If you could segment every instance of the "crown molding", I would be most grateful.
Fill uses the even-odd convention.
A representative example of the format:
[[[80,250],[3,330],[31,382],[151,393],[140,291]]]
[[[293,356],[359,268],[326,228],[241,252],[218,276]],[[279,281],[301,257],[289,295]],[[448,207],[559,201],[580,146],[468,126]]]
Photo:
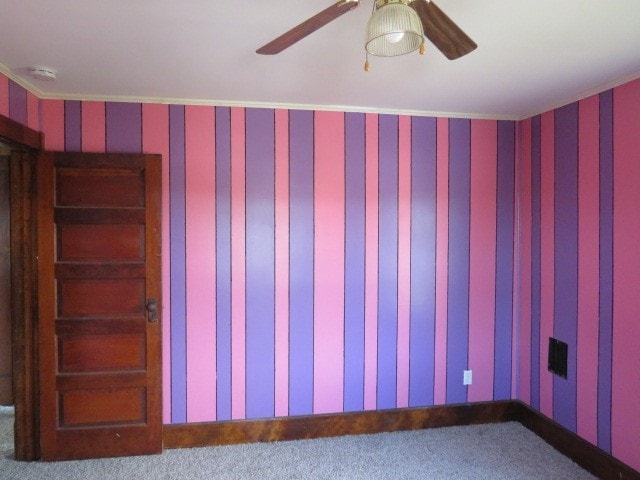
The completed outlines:
[[[521,118],[516,115],[503,115],[457,112],[430,111],[401,109],[391,109],[344,105],[325,105],[288,103],[203,99],[168,97],[147,97],[112,95],[66,94],[45,92],[23,78],[15,74],[7,67],[0,62],[0,72],[39,98],[45,100],[66,100],[112,102],[137,103],[153,103],[158,104],[212,106],[254,108],[265,108],[295,110],[331,111],[399,115],[429,117],[461,118],[468,119],[503,120],[517,121]]]
[[[287,103],[204,99],[169,97],[147,97],[112,95],[69,94],[49,93],[38,88],[34,84],[15,74],[5,64],[0,63],[0,72],[39,98],[45,100],[64,100],[163,104],[255,108],[264,108],[294,110],[331,111],[414,116],[492,120],[521,121],[581,100],[640,78],[640,70],[596,86],[571,97],[556,100],[530,113],[523,115],[503,115],[461,112],[432,111],[401,109],[391,109],[344,105],[326,105]]]
[[[31,83],[27,81],[22,77],[17,75],[10,69],[4,65],[5,64],[0,63],[0,72],[16,83],[24,88],[28,91],[33,94],[39,98],[43,98],[46,94]]]

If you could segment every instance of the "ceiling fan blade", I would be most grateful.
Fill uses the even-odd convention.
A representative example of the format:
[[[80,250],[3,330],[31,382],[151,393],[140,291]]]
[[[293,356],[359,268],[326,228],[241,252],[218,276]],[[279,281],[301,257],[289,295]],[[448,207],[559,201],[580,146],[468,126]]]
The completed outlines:
[[[422,22],[425,36],[450,60],[454,60],[467,54],[477,48],[477,44],[462,31],[434,2],[425,0],[414,0],[409,5],[416,11]]]
[[[258,54],[269,55],[277,54],[334,20],[359,5],[359,0],[341,0],[322,11],[270,42],[260,48],[256,51]]]

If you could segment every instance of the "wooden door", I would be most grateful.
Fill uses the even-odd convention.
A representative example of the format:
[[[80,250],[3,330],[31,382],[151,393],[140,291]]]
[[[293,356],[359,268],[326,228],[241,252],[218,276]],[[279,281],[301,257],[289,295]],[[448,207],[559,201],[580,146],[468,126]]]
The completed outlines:
[[[38,158],[38,250],[40,413],[40,444],[42,460],[73,459],[148,454],[161,452],[161,309],[160,298],[161,156],[142,155],[55,153],[45,152]]]

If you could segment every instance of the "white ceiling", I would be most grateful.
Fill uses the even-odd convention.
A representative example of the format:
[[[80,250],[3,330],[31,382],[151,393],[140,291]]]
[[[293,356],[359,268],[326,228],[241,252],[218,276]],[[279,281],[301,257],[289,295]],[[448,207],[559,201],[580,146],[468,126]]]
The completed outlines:
[[[331,4],[331,0],[254,0],[236,1],[200,0],[0,0],[0,70],[44,98],[119,100],[329,109],[493,118],[522,119],[640,76],[640,0],[440,0],[436,3],[480,46],[475,52],[451,62],[427,42],[427,55],[414,54],[393,58],[371,58],[372,70],[365,74],[363,40],[373,0],[361,0],[361,5],[277,56],[260,56],[254,50]],[[58,71],[57,82],[43,82],[29,78],[28,67],[42,64]]]

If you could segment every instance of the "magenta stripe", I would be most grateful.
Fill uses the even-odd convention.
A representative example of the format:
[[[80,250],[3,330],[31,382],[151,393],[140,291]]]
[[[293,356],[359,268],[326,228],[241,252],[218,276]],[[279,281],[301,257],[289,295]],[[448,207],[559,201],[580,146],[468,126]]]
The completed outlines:
[[[640,201],[640,164],[637,159],[640,148],[640,79],[618,87],[614,91],[614,203],[614,273],[612,375],[612,455],[636,470],[640,470],[640,416],[638,412],[638,400],[640,396],[640,350],[637,343],[640,338],[640,323],[638,319],[640,300],[638,289],[640,282],[640,256],[637,251],[640,234],[640,217],[637,212]]]
[[[105,102],[88,102],[82,102],[81,114],[82,120],[82,141],[82,152],[104,152],[106,147],[105,142],[106,127],[105,126]],[[143,104],[143,122],[149,121],[145,116],[147,112],[160,108],[163,113],[167,106],[151,104]],[[154,128],[154,134],[158,139],[162,137],[164,142],[168,144],[167,127],[161,132],[156,132]],[[158,153],[159,145],[152,150],[145,150],[145,143],[144,138],[146,135],[145,128],[145,124],[143,123],[143,151]],[[167,158],[163,158],[163,166],[168,161],[168,151],[164,152]],[[163,195],[168,196],[168,191]],[[160,123],[160,118],[156,120]],[[160,116],[164,119],[164,115]]]
[[[410,254],[411,184],[411,120],[409,116],[399,116],[398,175],[398,304],[397,315],[398,319],[397,368],[397,408],[403,408],[408,406],[409,384],[410,306],[411,302],[410,295],[411,291],[410,282],[411,258]]]
[[[39,107],[41,102],[40,99],[30,92],[28,90],[27,95],[27,126],[35,130],[40,130],[40,122]]]
[[[314,337],[314,413],[329,413],[342,411],[343,407],[344,361],[344,275],[339,274],[344,272],[345,212],[344,161],[344,114],[340,112],[316,112],[314,135],[315,150],[314,175]]]
[[[82,150],[82,128],[81,113],[82,103],[79,101],[74,101],[66,100],[64,103],[64,107],[65,143],[65,151],[72,152],[78,152]]]
[[[495,336],[486,334],[494,331],[495,319],[496,273],[496,205],[497,189],[498,125],[496,121],[471,120],[471,180],[470,247],[469,314],[469,359],[468,368],[473,371],[473,382],[468,389],[468,401],[488,401],[493,399],[494,373],[494,346]]]
[[[4,74],[0,73],[0,115],[9,116],[9,79]]]
[[[274,154],[275,136],[275,119],[273,110],[248,108],[246,112],[246,324],[246,398],[246,418],[274,417],[275,409],[275,227],[275,159]]]
[[[345,358],[344,381],[344,411],[356,411],[364,409],[364,327],[365,297],[365,191],[365,114],[347,113],[345,120],[345,147],[346,151],[345,168],[345,286],[345,329],[344,354]]]
[[[231,111],[231,356],[231,407],[232,419],[242,419],[246,417],[246,264],[246,117],[245,108],[233,107]]]
[[[599,119],[600,128],[599,169],[600,188],[599,257],[599,326],[598,349],[598,444],[599,448],[611,453],[611,429],[612,359],[613,303],[613,247],[614,219],[613,204],[614,186],[613,163],[613,127],[614,123],[613,110],[613,91],[609,90],[599,95],[600,112]]]
[[[531,387],[532,321],[532,282],[531,278],[532,266],[532,189],[532,122],[530,118],[522,122],[521,163],[521,185],[520,196],[521,208],[519,213],[520,219],[520,308],[521,315],[520,326],[520,345],[519,349],[520,357],[520,376],[518,398],[531,406]]]
[[[211,295],[215,281],[216,260],[215,255],[215,167],[214,144],[214,111],[212,107],[196,106],[185,106],[185,150],[186,216],[185,221],[186,235],[186,282],[189,287],[186,291],[187,323],[187,422],[213,421],[216,417],[215,360],[215,317],[216,305],[215,296]]]
[[[170,231],[169,212],[170,201],[169,178],[169,110],[167,105],[153,104],[143,104],[143,153],[160,153],[162,157],[162,243],[163,247],[162,264],[162,327],[163,333],[162,342],[163,414],[163,422],[167,424],[171,423],[171,346],[170,329],[171,325],[170,264]],[[104,151],[105,144],[104,139],[104,102],[83,102],[83,149],[87,148],[93,151]]]
[[[314,170],[313,131],[313,112],[303,111],[290,111],[290,261],[290,359],[289,414],[294,415],[312,414],[313,408],[313,308],[314,303],[313,280],[313,256],[314,248],[313,225],[313,174]]]
[[[471,125],[470,120],[460,119],[450,119],[449,145],[450,150],[449,165],[449,207],[448,296],[447,309],[448,313],[447,334],[447,390],[446,397],[447,403],[459,403],[467,401],[467,387],[463,385],[462,378],[463,373],[468,367],[469,276],[470,206],[470,146],[471,138],[470,129]]]
[[[185,259],[186,255],[185,235],[186,231],[185,222],[185,200],[186,196],[185,173],[185,127],[184,106],[170,105],[169,111],[170,167],[169,166],[171,200],[170,201],[170,227],[171,235],[170,244],[171,266],[170,286],[171,298],[171,387],[172,423],[185,423],[187,418],[186,405],[186,285]],[[109,125],[109,117],[107,113],[107,125]],[[107,112],[111,109],[107,103]],[[109,130],[106,137],[109,138]]]
[[[540,410],[540,374],[541,334],[540,330],[541,322],[541,117],[537,116],[532,119],[531,190],[532,203],[531,232],[531,363],[531,405],[536,409]]]
[[[515,174],[515,123],[510,121],[498,121],[498,158],[497,203],[496,261],[495,320],[494,400],[505,400],[511,398],[512,369],[511,364],[512,355],[513,303],[514,206]]]
[[[216,145],[216,256],[216,330],[217,400],[217,420],[231,420],[231,414],[231,124],[230,107],[216,107],[215,129]]]
[[[287,110],[275,110],[275,117],[275,243],[275,334],[275,416],[284,416],[288,415],[288,389],[289,367],[288,359],[289,345],[289,256],[288,252],[289,244],[289,163],[289,114]]]
[[[579,158],[578,162],[579,222],[578,296],[577,367],[577,434],[594,444],[597,444],[597,369],[593,366],[598,364],[598,270],[599,178],[599,158],[598,153],[599,113],[598,96],[593,96],[579,102]]]
[[[434,401],[434,364],[435,328],[436,217],[436,118],[412,117],[411,210],[411,312],[410,357],[410,382],[409,405],[413,407],[432,405]]]

